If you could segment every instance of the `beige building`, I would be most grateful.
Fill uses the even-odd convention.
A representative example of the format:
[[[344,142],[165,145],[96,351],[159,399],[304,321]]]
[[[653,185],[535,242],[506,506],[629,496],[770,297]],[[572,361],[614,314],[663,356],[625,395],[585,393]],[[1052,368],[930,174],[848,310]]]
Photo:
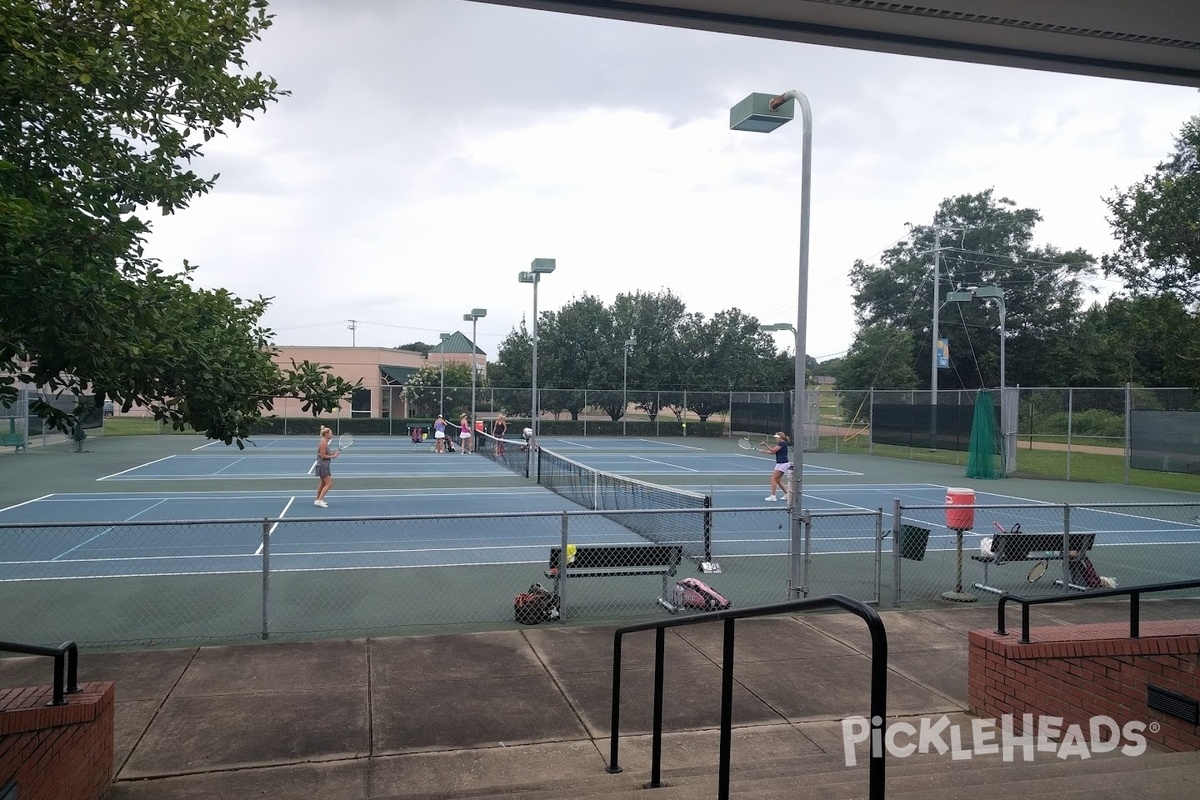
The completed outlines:
[[[332,373],[352,383],[361,381],[361,387],[342,404],[342,408],[324,416],[344,416],[382,418],[401,418],[409,415],[403,389],[410,377],[425,366],[458,363],[470,365],[472,361],[472,342],[460,332],[456,332],[433,348],[427,356],[419,352],[386,348],[278,346],[275,361],[281,368],[290,369],[293,361],[298,364],[306,360],[325,367]],[[273,414],[286,417],[307,416],[300,399],[282,398],[275,401]],[[476,349],[474,357],[480,379],[486,376],[486,354]]]

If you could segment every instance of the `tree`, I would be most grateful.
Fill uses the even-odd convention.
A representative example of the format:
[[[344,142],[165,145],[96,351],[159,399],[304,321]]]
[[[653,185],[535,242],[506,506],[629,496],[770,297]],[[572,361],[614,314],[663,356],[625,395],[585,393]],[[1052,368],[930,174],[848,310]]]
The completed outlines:
[[[555,312],[546,312],[539,321],[539,386],[555,387],[558,391],[541,391],[540,407],[552,411],[568,411],[575,421],[586,404],[596,404],[591,395],[586,398],[584,388],[611,388],[620,386],[619,360],[614,370],[612,353],[620,353],[613,327],[611,316],[602,301],[593,296],[585,295]]]
[[[420,341],[401,345],[396,349],[420,353],[427,356],[435,346]]]
[[[443,385],[442,363],[425,365],[406,381],[404,392],[410,406],[410,414],[432,417],[442,412],[450,420],[460,413],[471,413],[471,366],[456,362],[446,362],[444,374],[444,403],[442,399]]]
[[[1174,294],[1194,311],[1200,299],[1200,115],[1185,123],[1175,142],[1175,153],[1139,183],[1105,200],[1111,214],[1108,221],[1119,244],[1117,252],[1104,257],[1102,263],[1106,274],[1119,276],[1132,293]]]
[[[126,409],[137,403],[181,429],[189,425],[227,443],[246,437],[277,396],[300,397],[308,411],[333,410],[353,386],[308,362],[282,370],[272,362],[271,332],[258,324],[268,300],[245,301],[227,292],[195,289],[187,261],[175,275],[142,255],[148,227],[132,210],[155,205],[164,214],[174,213],[213,187],[216,177],[202,178],[188,167],[206,142],[285,95],[271,78],[245,72],[244,48],[272,24],[264,0],[117,0],[100,3],[56,2],[7,2],[0,23],[0,257],[0,404],[12,406],[21,383],[80,397],[93,392],[97,405],[109,397]],[[74,417],[39,401],[31,405],[32,412],[65,431]]]
[[[519,327],[512,330],[500,344],[496,360],[488,365],[488,383],[495,388],[496,399],[500,406],[510,414],[531,415],[532,397],[530,389],[532,385],[532,338],[523,318]]]
[[[841,359],[835,375],[844,410],[851,421],[858,418],[867,398],[867,390],[873,388],[896,389],[910,389],[918,386],[919,378],[911,363],[913,332],[907,329],[884,322],[877,322],[860,329],[846,355]]]
[[[949,291],[977,286],[996,286],[1004,290],[1007,315],[1006,349],[1015,355],[1006,370],[1008,384],[1034,385],[1056,382],[1070,363],[1069,340],[1082,307],[1083,277],[1095,271],[1094,258],[1082,250],[1063,251],[1053,246],[1032,247],[1033,229],[1042,218],[1034,209],[1019,209],[1011,199],[994,197],[991,189],[977,194],[949,198],[941,202],[930,226],[913,226],[910,238],[884,252],[878,265],[857,261],[851,270],[856,318],[863,328],[879,322],[913,332],[909,363],[916,365],[923,386],[930,386],[929,366],[932,348],[933,284],[931,275],[935,249],[940,241],[940,299],[943,304]],[[949,339],[951,354],[967,354],[956,359],[958,369],[938,375],[942,388],[998,386],[999,360],[998,313],[983,302],[945,304],[939,311],[939,337]]]
[[[718,312],[708,321],[700,313],[686,314],[679,327],[680,352],[684,385],[688,387],[687,407],[704,421],[713,413],[728,409],[728,392],[735,386],[761,386],[764,376],[763,364],[771,360],[775,353],[774,342],[767,333],[759,332],[759,321],[735,308]]]
[[[626,332],[636,338],[637,345],[631,348],[628,357],[629,400],[638,408],[646,412],[651,420],[657,418],[662,402],[658,387],[676,382],[680,369],[678,343],[678,327],[686,312],[684,302],[668,290],[653,294],[647,293],[621,294],[616,297],[611,309],[614,331],[623,346],[630,336],[620,337]]]

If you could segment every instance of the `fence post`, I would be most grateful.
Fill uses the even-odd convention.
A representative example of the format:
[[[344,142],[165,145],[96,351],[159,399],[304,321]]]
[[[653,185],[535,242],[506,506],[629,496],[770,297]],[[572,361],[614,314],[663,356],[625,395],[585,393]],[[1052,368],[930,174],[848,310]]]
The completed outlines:
[[[1127,382],[1125,386],[1125,403],[1124,452],[1124,456],[1123,483],[1127,486],[1130,482],[1131,454],[1131,412],[1132,406],[1131,387],[1131,383]]]
[[[873,604],[877,606],[881,600],[882,566],[883,518],[883,508],[876,508],[875,523],[875,588]]]
[[[900,546],[899,540],[902,522],[901,498],[897,497],[893,499],[892,551],[893,555],[893,595],[892,604],[894,608],[899,608],[901,604],[901,569]]]
[[[561,518],[561,547],[558,566],[558,579],[557,584],[560,605],[559,614],[560,622],[567,619],[567,593],[569,530],[569,517],[567,511],[563,511]]]
[[[1070,551],[1070,503],[1065,503],[1063,507],[1062,576],[1063,593],[1067,595],[1070,591],[1070,564],[1071,560]]]
[[[1066,468],[1066,480],[1070,482],[1071,476],[1072,442],[1073,434],[1073,388],[1068,388],[1067,433]]]
[[[266,641],[269,637],[269,560],[270,520],[264,517],[262,532],[262,627],[261,638]]]
[[[872,385],[870,394],[867,398],[867,455],[875,455],[875,387]]]

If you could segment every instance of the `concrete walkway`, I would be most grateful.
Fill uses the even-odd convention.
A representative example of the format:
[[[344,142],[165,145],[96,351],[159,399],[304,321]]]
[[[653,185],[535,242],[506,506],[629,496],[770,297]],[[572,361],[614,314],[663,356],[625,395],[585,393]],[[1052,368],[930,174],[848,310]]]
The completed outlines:
[[[497,632],[113,652],[83,652],[79,679],[116,681],[116,781],[109,800],[166,800],[269,797],[279,800],[451,797],[562,787],[561,797],[584,795],[579,786],[611,787],[614,793],[641,788],[649,774],[654,634],[638,633],[625,642],[620,774],[608,775],[613,628],[545,626]],[[737,622],[733,759],[776,762],[816,755],[843,759],[842,718],[868,714],[869,637],[863,621],[850,614],[816,613]],[[983,605],[883,613],[889,648],[888,716],[960,715],[965,711],[967,630],[995,626],[995,606]],[[721,625],[681,627],[667,633],[664,769],[716,771],[720,689]],[[1040,624],[1123,619],[1128,603],[1075,603],[1035,615]],[[47,684],[53,671],[49,659],[0,658],[0,687]],[[1143,619],[1197,616],[1195,603],[1143,603]]]

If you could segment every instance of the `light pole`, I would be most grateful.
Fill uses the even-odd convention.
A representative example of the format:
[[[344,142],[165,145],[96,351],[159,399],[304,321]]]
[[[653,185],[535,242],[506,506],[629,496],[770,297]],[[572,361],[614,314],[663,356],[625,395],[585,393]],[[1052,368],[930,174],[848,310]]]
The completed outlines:
[[[548,274],[554,271],[556,267],[556,259],[536,258],[531,262],[531,270],[519,272],[519,282],[533,284],[532,354],[532,379],[531,426],[535,439],[538,433],[539,403],[537,376],[538,356],[537,313],[537,288],[542,274]]]
[[[730,129],[768,133],[794,118],[796,105],[800,105],[803,126],[802,139],[800,239],[798,279],[794,397],[793,444],[794,464],[789,495],[791,503],[793,542],[798,538],[802,516],[803,424],[804,404],[807,295],[810,227],[811,183],[812,116],[809,101],[803,93],[793,90],[777,96],[758,93],[751,94],[730,110]],[[803,589],[794,573],[792,590],[798,598]]]
[[[623,367],[623,398],[622,421],[622,435],[625,436],[627,432],[626,421],[628,404],[627,397],[628,357],[631,351],[637,344],[636,337],[631,333],[630,338],[624,343],[623,354],[624,352]]]
[[[441,341],[439,347],[441,358],[439,404],[439,416],[444,417],[444,390],[445,352],[446,341],[451,338],[451,334],[441,332],[440,337]]]
[[[1000,328],[1000,363],[999,372],[1002,448],[1002,467],[1004,474],[1008,475],[1009,467],[1007,432],[1004,428],[1005,424],[1005,385],[1006,381],[1005,370],[1006,309],[1003,290],[999,287],[993,286],[980,286],[961,291],[950,292],[947,296],[948,302],[969,302],[976,298],[995,300],[998,305]]]
[[[472,338],[471,345],[472,349],[471,370],[472,383],[471,392],[471,404],[470,427],[472,437],[471,442],[474,438],[476,429],[476,371],[476,355],[478,348],[476,343],[477,329],[477,320],[486,317],[488,310],[481,308],[475,308],[463,316],[463,321],[472,321]]]

